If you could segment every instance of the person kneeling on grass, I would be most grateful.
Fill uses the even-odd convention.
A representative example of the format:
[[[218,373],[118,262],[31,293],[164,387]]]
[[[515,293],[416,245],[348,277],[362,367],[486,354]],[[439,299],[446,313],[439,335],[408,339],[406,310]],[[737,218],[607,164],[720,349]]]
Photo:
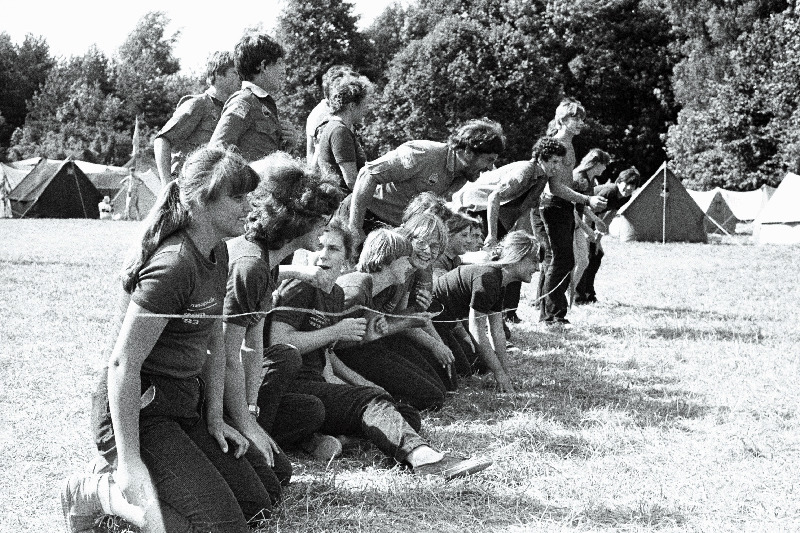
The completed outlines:
[[[342,197],[335,185],[321,182],[320,177],[299,161],[283,153],[275,153],[251,164],[261,178],[259,186],[250,196],[252,208],[245,225],[245,235],[227,241],[230,260],[225,309],[224,327],[227,355],[226,394],[231,397],[229,414],[242,426],[257,424],[270,434],[283,449],[299,446],[319,459],[326,460],[342,451],[335,438],[315,433],[324,419],[324,407],[315,396],[285,392],[301,367],[301,359],[296,350],[284,345],[270,345],[265,323],[279,279],[300,278],[314,283],[329,279],[324,270],[312,266],[278,265],[283,259],[298,250],[317,250],[323,230]]]
[[[334,344],[363,342],[378,335],[386,326],[383,318],[342,318],[344,295],[341,288],[332,283],[328,292],[303,281],[293,280],[283,284],[277,294],[276,307],[302,308],[309,311],[276,310],[272,316],[271,339],[272,343],[292,345],[302,356],[303,364],[300,372],[289,388],[294,391],[317,396],[325,406],[325,418],[320,430],[324,434],[355,436],[368,439],[383,452],[398,461],[410,465],[417,475],[440,475],[447,479],[469,475],[483,470],[493,463],[489,460],[480,458],[466,459],[434,450],[418,433],[403,416],[389,394],[374,387],[327,383],[323,375],[326,364],[326,353]],[[314,259],[314,264],[331,272],[333,278],[340,273],[346,261],[351,257],[353,238],[342,221],[333,219],[321,239],[322,247]]]
[[[150,532],[201,531],[249,533],[249,522],[268,516],[291,472],[291,464],[273,449],[268,435],[258,428],[233,428],[223,421],[225,359],[221,321],[229,256],[223,239],[240,235],[250,207],[246,196],[258,185],[258,176],[238,154],[218,148],[202,148],[188,157],[178,178],[165,186],[145,223],[144,232],[121,276],[124,293],[116,341],[93,398],[92,420],[98,449],[114,472],[74,475],[65,482],[61,499],[68,532],[90,531],[102,514],[117,515]]]
[[[447,337],[463,318],[468,317],[468,328],[473,340],[475,351],[483,362],[494,374],[499,392],[515,392],[509,376],[506,358],[506,343],[502,319],[504,287],[514,281],[529,283],[537,268],[538,246],[534,237],[522,231],[515,231],[506,235],[501,244],[500,258],[490,263],[461,266],[438,278],[434,285],[434,302],[438,302],[445,309],[435,319],[434,325],[443,337]],[[487,338],[487,322],[489,334]]]

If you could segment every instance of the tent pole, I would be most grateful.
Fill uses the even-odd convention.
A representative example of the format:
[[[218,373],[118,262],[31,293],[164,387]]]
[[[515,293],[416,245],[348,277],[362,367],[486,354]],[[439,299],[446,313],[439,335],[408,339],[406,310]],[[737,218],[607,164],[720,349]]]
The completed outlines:
[[[664,173],[662,189],[662,244],[666,244],[666,214],[667,192],[667,168],[665,162],[664,167]]]

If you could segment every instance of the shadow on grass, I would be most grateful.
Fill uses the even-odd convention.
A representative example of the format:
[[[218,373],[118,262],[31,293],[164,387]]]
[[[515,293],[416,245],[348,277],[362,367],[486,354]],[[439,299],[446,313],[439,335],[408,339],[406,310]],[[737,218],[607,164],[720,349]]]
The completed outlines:
[[[687,307],[668,307],[648,305],[632,304],[624,302],[613,301],[609,301],[606,307],[613,308],[618,307],[627,309],[624,313],[636,316],[646,316],[654,318],[679,318],[694,317],[706,319],[714,319],[726,321],[735,321],[752,322],[758,317],[727,313],[722,313],[715,311],[698,309]]]
[[[733,323],[727,327],[694,328],[683,326],[658,326],[639,332],[644,336],[655,339],[702,341],[734,341],[757,344],[764,340],[764,336],[760,328],[752,323],[744,327],[740,324]],[[606,326],[588,326],[583,329],[590,334],[623,338],[631,334],[632,328]]]

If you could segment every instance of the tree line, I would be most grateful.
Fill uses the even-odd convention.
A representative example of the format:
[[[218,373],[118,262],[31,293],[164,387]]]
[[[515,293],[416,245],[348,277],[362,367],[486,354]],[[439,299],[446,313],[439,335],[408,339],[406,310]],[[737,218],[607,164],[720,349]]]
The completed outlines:
[[[434,0],[389,6],[368,28],[360,29],[352,5],[345,0],[284,0],[275,35],[285,45],[288,80],[278,104],[285,118],[301,130],[308,113],[321,98],[321,76],[332,64],[350,64],[377,84],[371,113],[361,134],[371,159],[411,138],[444,139],[457,122],[484,115],[502,123],[510,143],[501,163],[528,158],[534,140],[544,134],[558,102],[566,95],[579,99],[589,111],[588,130],[574,141],[579,156],[595,146],[613,153],[615,160],[607,176],[634,164],[647,177],[667,158],[678,175],[694,188],[750,189],[765,183],[776,185],[787,171],[800,171],[800,35],[794,0]],[[168,119],[181,95],[202,92],[204,81],[182,74],[172,50],[180,34],[167,35],[168,18],[161,11],[146,14],[111,59],[93,47],[80,57],[53,59],[44,37],[27,36],[21,45],[14,45],[6,32],[0,35],[0,156],[7,160],[37,156],[74,158],[106,164],[124,164],[130,156],[134,123],[139,116],[143,139],[151,138]]]

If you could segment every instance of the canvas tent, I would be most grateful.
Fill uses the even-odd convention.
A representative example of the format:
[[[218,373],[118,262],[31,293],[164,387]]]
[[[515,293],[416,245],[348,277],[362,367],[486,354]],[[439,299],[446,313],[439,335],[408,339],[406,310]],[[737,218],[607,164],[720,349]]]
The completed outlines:
[[[720,189],[720,192],[736,218],[740,221],[752,221],[756,219],[758,215],[768,202],[776,189],[768,185],[764,184],[758,190],[742,192]]]
[[[716,188],[710,191],[702,191],[686,190],[706,215],[704,226],[707,233],[731,234],[735,233],[736,225],[738,220],[735,216],[725,200],[719,188]]]
[[[707,242],[707,235],[703,226],[705,215],[674,174],[663,164],[659,169],[632,197],[618,212],[612,224],[611,233],[623,241],[686,242]]]
[[[154,204],[157,197],[160,191],[161,185],[160,179],[151,169],[144,172],[133,172],[134,178],[137,181],[130,211],[126,217],[126,211],[128,191],[128,182],[126,180],[123,186],[112,199],[112,212],[115,218],[135,220],[142,220],[148,213]]]
[[[72,160],[60,161],[52,161],[45,159],[40,159],[33,168],[13,189],[10,196],[14,218],[99,218],[98,204],[101,199],[100,193]]]
[[[753,235],[756,243],[793,244],[800,244],[800,178],[797,174],[789,173],[784,178],[761,213],[755,221]]]
[[[98,190],[102,196],[108,196],[113,199],[123,186],[122,182],[129,174],[128,169],[123,167],[110,166],[80,161],[75,161],[76,165],[80,168]]]
[[[20,164],[20,162],[12,163],[0,163],[0,179],[5,178],[13,190],[30,172],[38,162],[38,158],[33,164]]]

